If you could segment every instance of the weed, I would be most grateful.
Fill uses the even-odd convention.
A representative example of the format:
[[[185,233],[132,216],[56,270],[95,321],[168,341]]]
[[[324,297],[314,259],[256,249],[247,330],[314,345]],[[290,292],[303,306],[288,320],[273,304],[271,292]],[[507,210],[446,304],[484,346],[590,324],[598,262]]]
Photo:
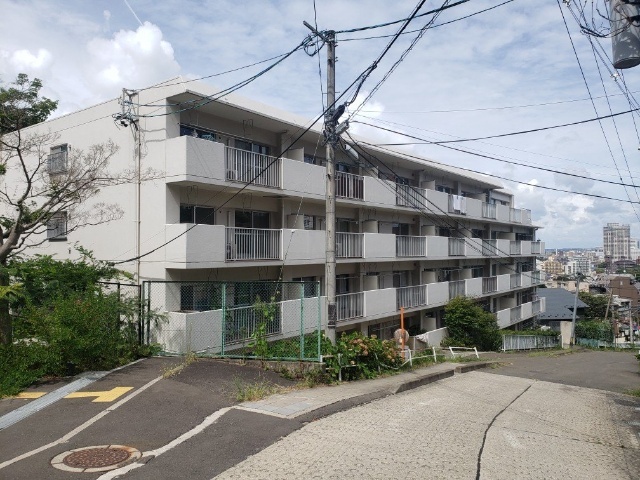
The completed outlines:
[[[165,379],[173,377],[177,375],[185,368],[189,365],[197,361],[197,358],[194,352],[188,352],[185,356],[181,363],[175,365],[170,367],[166,367],[163,371],[162,377]]]
[[[633,389],[629,389],[624,391],[623,393],[627,395],[638,397],[640,397],[640,388],[637,388]]]
[[[233,380],[235,388],[235,398],[238,402],[255,401],[259,400],[274,394],[284,392],[284,388],[265,380],[248,383],[235,376]]]

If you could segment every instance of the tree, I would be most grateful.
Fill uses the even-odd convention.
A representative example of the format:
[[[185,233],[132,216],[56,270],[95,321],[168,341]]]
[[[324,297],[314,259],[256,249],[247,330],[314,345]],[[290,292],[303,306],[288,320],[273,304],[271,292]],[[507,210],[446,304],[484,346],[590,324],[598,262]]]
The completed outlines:
[[[101,188],[131,182],[137,175],[136,171],[109,172],[109,162],[119,149],[110,139],[104,143],[92,145],[85,151],[77,149],[51,154],[51,149],[59,140],[59,135],[43,128],[25,128],[46,119],[56,107],[58,103],[40,96],[41,81],[37,79],[30,81],[26,75],[20,74],[10,88],[0,88],[0,174],[11,179],[3,178],[0,184],[0,293],[9,283],[9,276],[6,268],[9,260],[30,247],[40,245],[48,240],[45,232],[67,234],[84,226],[101,224],[122,217],[122,211],[117,204],[109,204],[92,201]],[[0,343],[10,343],[12,335],[11,320],[8,301],[0,296]]]
[[[0,87],[0,136],[10,132],[13,132],[41,122],[47,119],[53,111],[57,108],[58,102],[49,99],[45,97],[39,97],[39,92],[42,86],[41,80],[35,78],[31,82],[26,74],[20,73],[13,84],[16,87]]]
[[[587,319],[604,319],[606,314],[609,301],[609,295],[595,295],[588,292],[579,292],[579,299],[586,303],[589,306],[585,309],[584,318]]]
[[[501,338],[496,318],[493,314],[482,309],[473,299],[465,297],[458,297],[453,299],[446,305],[444,319],[445,324],[448,329],[448,334],[452,341],[463,346],[471,347],[475,346],[483,350],[496,350],[500,348]]]

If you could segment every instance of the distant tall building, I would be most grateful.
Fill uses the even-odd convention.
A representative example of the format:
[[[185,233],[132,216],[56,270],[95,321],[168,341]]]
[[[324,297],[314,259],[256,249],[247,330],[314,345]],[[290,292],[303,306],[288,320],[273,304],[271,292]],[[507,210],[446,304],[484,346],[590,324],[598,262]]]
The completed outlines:
[[[630,238],[630,225],[627,224],[609,223],[603,228],[603,248],[606,262],[610,264],[620,260],[627,260],[631,258],[631,254],[630,249],[631,245]]]
[[[636,262],[637,264],[640,259],[640,239],[636,238],[631,238],[630,241],[630,259]]]

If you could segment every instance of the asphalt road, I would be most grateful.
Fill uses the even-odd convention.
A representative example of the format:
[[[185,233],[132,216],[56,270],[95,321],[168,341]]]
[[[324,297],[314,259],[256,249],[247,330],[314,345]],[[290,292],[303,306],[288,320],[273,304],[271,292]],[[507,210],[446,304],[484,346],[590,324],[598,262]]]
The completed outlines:
[[[548,459],[556,467],[571,459],[596,458],[616,474],[605,478],[640,478],[637,467],[640,400],[619,393],[630,388],[640,388],[637,360],[629,353],[584,351],[566,355],[493,355],[500,363],[496,368],[456,376],[409,392],[385,398],[313,421],[314,416],[281,416],[241,409],[235,397],[238,386],[268,382],[291,388],[294,384],[272,372],[213,360],[199,360],[169,379],[160,375],[180,360],[168,358],[147,359],[106,376],[83,389],[89,392],[109,392],[121,387],[133,387],[110,402],[92,402],[97,397],[65,398],[0,431],[0,479],[116,478],[115,473],[70,473],[51,467],[53,457],[73,449],[101,445],[126,445],[147,453],[135,466],[117,479],[210,479],[220,474],[225,478],[441,478],[475,478],[479,457],[485,458],[481,478],[562,478],[532,459]],[[36,400],[0,399],[0,421],[4,415]],[[338,403],[351,385],[321,390]],[[563,478],[599,478],[579,476],[581,461],[573,472],[560,469]],[[50,391],[60,387],[61,382],[36,386],[30,391]],[[394,461],[409,458],[403,470],[393,470]],[[299,397],[321,392],[318,388],[305,393],[295,392],[286,395]],[[341,465],[360,465],[359,469],[338,470]],[[366,384],[375,387],[382,379]],[[546,477],[534,472],[549,472]]]

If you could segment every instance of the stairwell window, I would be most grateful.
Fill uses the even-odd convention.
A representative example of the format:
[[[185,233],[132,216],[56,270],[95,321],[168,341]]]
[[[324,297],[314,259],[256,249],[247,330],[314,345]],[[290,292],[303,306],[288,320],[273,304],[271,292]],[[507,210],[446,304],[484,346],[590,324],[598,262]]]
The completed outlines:
[[[47,239],[50,241],[63,241],[67,240],[67,212],[58,212],[51,217],[47,223]]]
[[[68,144],[62,144],[50,148],[50,153],[47,158],[47,170],[49,174],[58,174],[67,172],[68,148]]]

